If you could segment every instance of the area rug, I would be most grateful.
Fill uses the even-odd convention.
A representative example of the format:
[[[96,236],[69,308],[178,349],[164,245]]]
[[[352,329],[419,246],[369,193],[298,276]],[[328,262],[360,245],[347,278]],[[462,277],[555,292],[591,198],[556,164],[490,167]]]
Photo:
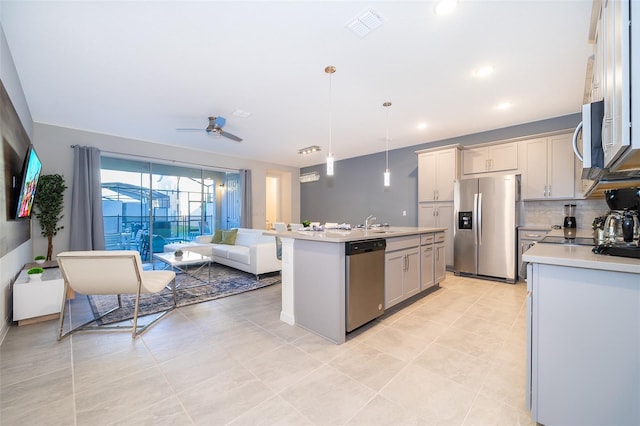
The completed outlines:
[[[176,293],[177,307],[185,306],[230,296],[276,284],[281,282],[281,277],[279,272],[261,275],[259,280],[252,274],[218,264],[211,264],[211,282],[207,284],[208,278],[207,266],[196,272],[187,274],[182,272],[176,274]],[[171,289],[165,288],[161,292],[153,294],[141,294],[138,317],[156,313],[169,309],[173,306],[173,294]],[[107,315],[98,321],[99,325],[109,324],[126,320],[133,318],[133,314],[135,303],[135,295],[122,295],[122,303],[123,307]],[[97,317],[117,306],[117,295],[94,295],[88,297],[93,313]]]

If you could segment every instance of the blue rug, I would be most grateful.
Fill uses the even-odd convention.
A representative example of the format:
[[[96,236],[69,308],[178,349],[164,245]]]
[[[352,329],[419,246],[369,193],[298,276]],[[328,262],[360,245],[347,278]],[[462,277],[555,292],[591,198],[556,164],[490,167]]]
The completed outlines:
[[[271,285],[281,283],[281,277],[279,272],[261,275],[258,281],[254,275],[219,264],[211,264],[211,283],[202,282],[208,280],[208,272],[206,266],[193,275],[182,273],[176,274],[177,289],[176,293],[177,307],[190,305],[242,293]],[[153,294],[143,294],[140,299],[139,316],[149,315],[170,309],[173,305],[173,294],[171,289],[165,288],[161,292]],[[122,308],[111,313],[98,321],[99,325],[115,323],[133,318],[133,314],[135,303],[135,295],[122,295]],[[117,306],[117,295],[95,295],[88,297],[93,313],[97,317]]]

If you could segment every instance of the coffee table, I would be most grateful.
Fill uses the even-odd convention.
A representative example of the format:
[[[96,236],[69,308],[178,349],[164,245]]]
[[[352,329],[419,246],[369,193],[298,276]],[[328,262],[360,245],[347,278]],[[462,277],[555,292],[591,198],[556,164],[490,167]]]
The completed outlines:
[[[183,256],[177,257],[172,253],[159,253],[153,254],[153,258],[164,263],[174,270],[185,273],[198,280],[206,284],[211,283],[211,267],[212,257],[203,255],[190,251],[183,251]],[[208,278],[206,282],[195,274],[207,265],[208,273]],[[175,280],[172,287],[174,301],[174,305],[176,301],[176,287]],[[198,266],[195,270],[189,270],[189,266]]]

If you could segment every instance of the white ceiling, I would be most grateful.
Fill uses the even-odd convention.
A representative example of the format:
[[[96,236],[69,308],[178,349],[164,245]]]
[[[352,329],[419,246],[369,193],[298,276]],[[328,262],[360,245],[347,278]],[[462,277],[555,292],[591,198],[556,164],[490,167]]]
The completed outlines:
[[[461,0],[454,14],[444,17],[434,15],[434,1],[323,1],[252,2],[176,1],[92,2],[2,0],[0,11],[3,26],[34,122],[38,122],[300,167],[323,162],[329,147],[329,78],[323,68],[335,64],[337,71],[332,78],[332,150],[337,160],[385,150],[385,100],[393,103],[389,110],[390,149],[414,145],[578,112],[582,101],[587,58],[591,52],[587,40],[592,0],[521,0],[517,1]],[[347,29],[346,24],[369,7],[383,17],[384,24],[361,39]],[[199,132],[177,132],[176,128],[206,128],[209,114],[227,118],[225,130],[244,139],[241,143]],[[496,69],[489,79],[472,78],[471,70],[487,63]],[[312,145],[322,146],[322,152],[302,157],[297,150]],[[237,108],[253,114],[248,118],[235,117],[232,113]],[[507,111],[495,108],[503,100],[514,105]],[[428,124],[425,130],[416,127],[421,121]]]

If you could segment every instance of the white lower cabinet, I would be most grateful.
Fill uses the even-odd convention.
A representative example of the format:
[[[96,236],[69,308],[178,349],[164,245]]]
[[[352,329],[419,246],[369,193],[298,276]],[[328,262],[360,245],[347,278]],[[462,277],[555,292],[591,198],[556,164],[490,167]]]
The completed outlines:
[[[640,276],[634,273],[530,263],[528,267],[527,284],[529,295],[527,302],[527,372],[526,405],[530,408],[533,421],[547,425],[640,425]]]
[[[445,247],[445,265],[453,267],[453,234],[454,218],[453,203],[435,202],[437,203],[419,203],[418,222],[419,227],[437,227],[446,229],[446,233],[444,237]]]
[[[425,290],[444,280],[446,271],[445,266],[445,232],[439,232],[431,234],[423,234],[421,237],[421,290]]]
[[[396,304],[420,292],[420,235],[415,236],[391,238],[387,239],[387,244],[385,256],[385,310]]]
[[[434,234],[426,234],[421,236],[421,290],[425,290],[435,285],[434,260]]]
[[[446,256],[445,233],[436,234],[436,241],[434,245],[434,271],[435,277],[434,279],[435,283],[439,283],[445,279],[446,269],[445,262]]]

